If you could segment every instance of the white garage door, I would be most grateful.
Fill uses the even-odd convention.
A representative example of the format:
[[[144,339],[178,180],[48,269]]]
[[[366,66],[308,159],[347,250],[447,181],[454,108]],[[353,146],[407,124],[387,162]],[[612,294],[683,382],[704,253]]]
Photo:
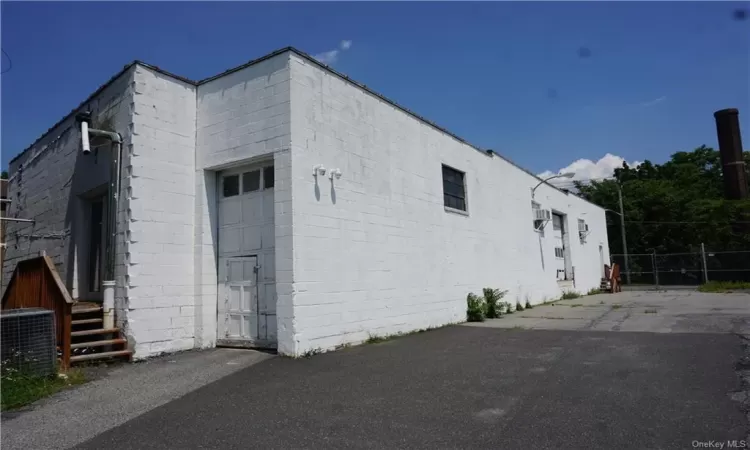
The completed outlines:
[[[274,167],[267,164],[223,171],[219,176],[218,227],[219,267],[218,291],[217,343],[221,345],[276,347],[275,239],[274,226]]]
[[[565,251],[563,233],[563,223],[562,216],[555,214],[552,215],[553,229],[553,239],[555,247],[555,263],[557,278],[559,280],[566,280]]]

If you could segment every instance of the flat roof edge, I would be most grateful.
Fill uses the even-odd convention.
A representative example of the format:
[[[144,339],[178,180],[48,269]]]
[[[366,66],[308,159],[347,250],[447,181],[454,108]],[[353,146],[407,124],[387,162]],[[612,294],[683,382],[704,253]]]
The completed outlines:
[[[292,46],[287,46],[271,52],[265,55],[224,71],[216,75],[196,81],[175,74],[139,60],[134,60],[114,75],[91,94],[75,108],[46,131],[30,145],[10,160],[9,164],[14,162],[32,148],[49,133],[68,119],[77,111],[135,65],[140,65],[175,79],[195,86],[199,86],[288,52],[293,53],[323,70],[350,83],[412,117],[429,126],[478,151],[490,158],[495,155],[520,170],[530,175],[538,180],[543,181],[537,175],[521,166],[494,150],[491,155],[487,150],[475,145],[458,135],[404,106],[325,64],[320,62],[310,55]],[[543,183],[563,193],[569,193],[549,183]],[[595,206],[599,206],[577,195],[572,194],[576,197]]]

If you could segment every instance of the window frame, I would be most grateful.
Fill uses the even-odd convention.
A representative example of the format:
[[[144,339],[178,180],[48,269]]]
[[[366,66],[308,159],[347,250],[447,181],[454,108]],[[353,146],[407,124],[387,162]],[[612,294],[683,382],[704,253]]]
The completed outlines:
[[[258,192],[262,190],[262,184],[263,168],[258,168],[256,169],[249,170],[241,173],[241,180],[240,193],[245,194],[254,192]],[[257,173],[257,184],[255,189],[248,190],[245,185],[247,180],[248,182],[252,173]]]
[[[275,167],[272,161],[267,161],[269,162],[250,165],[246,165],[221,171],[217,176],[220,199],[226,199],[238,196],[254,193],[258,193],[268,190],[273,190],[275,186]],[[224,189],[225,179],[237,177],[237,193],[227,196]],[[248,191],[245,186],[250,173],[258,172],[258,183],[256,189]],[[269,187],[268,185],[268,178],[272,179]],[[272,177],[267,177],[270,171]]]
[[[579,241],[581,245],[587,244],[586,243],[589,232],[588,229],[587,231],[588,225],[584,219],[579,218],[578,221],[578,229]]]
[[[237,196],[242,193],[242,178],[241,173],[234,173],[230,174],[225,174],[221,176],[221,188],[222,198],[229,198]],[[237,189],[236,193],[227,196],[226,184],[226,180],[230,178],[237,178]]]
[[[443,205],[445,211],[455,213],[462,215],[469,215],[467,186],[466,179],[466,172],[460,170],[446,164],[441,164],[441,175],[443,195]],[[446,197],[462,200],[463,204],[463,209],[449,206],[446,201]],[[461,196],[446,192],[446,182],[450,185],[456,186],[456,187],[460,186],[463,196]],[[446,179],[446,168],[449,173],[453,171],[453,175],[460,175],[461,183],[460,185],[454,181]]]
[[[561,215],[553,213],[552,215],[552,219],[553,231],[559,231],[564,231],[563,218]],[[556,228],[555,220],[555,216],[559,218],[559,226],[558,224]],[[563,236],[564,234],[564,232],[563,232]]]
[[[538,224],[544,225],[544,220],[536,220],[535,210],[542,210],[541,204],[533,200],[531,201],[532,211],[532,227],[534,231],[538,233],[542,236],[544,236],[544,230],[545,226],[537,227]]]
[[[261,168],[261,190],[272,189],[275,187],[275,165],[268,165]],[[267,172],[270,172],[271,176],[270,175],[271,183],[269,187],[268,182],[269,177]]]

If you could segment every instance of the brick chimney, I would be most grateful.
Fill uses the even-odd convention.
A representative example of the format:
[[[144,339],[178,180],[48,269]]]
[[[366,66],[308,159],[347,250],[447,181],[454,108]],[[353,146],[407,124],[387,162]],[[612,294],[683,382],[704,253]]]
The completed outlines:
[[[739,114],[737,109],[732,108],[718,111],[714,113],[716,124],[725,189],[725,198],[735,200],[743,199],[748,197],[748,185],[747,172],[742,152],[742,147],[739,122]]]

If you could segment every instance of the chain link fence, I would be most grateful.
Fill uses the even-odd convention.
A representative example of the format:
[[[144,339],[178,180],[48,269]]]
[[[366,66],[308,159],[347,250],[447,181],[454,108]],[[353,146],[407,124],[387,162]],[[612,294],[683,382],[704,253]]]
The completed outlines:
[[[739,281],[750,282],[750,250],[732,251],[716,251],[702,248],[691,252],[675,253],[628,254],[627,265],[624,254],[612,254],[612,262],[620,265],[622,283],[626,285],[665,286],[694,286],[702,284],[708,281]]]

